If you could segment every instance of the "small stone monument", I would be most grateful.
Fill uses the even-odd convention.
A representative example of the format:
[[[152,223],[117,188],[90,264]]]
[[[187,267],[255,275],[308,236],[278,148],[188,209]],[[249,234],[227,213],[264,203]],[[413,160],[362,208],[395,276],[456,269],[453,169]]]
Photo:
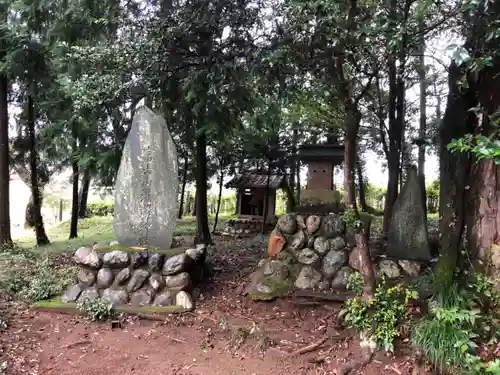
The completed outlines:
[[[421,186],[416,167],[412,166],[409,171],[407,180],[402,189],[394,205],[392,216],[389,226],[388,233],[388,241],[387,248],[388,256],[401,259],[428,261],[431,259],[428,236],[427,226],[424,209]]]
[[[131,128],[126,140],[115,186],[115,212],[114,229],[117,239],[121,244],[129,246],[150,246],[166,249],[170,248],[174,229],[176,224],[178,192],[178,166],[176,149],[164,119],[145,106],[140,105],[137,109],[133,119]]]

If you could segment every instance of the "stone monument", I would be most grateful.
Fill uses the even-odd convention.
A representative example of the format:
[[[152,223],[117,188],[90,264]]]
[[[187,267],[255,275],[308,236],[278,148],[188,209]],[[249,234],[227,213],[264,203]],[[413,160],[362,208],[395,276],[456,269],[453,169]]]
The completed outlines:
[[[166,249],[170,249],[174,229],[176,224],[178,192],[178,166],[176,149],[164,119],[145,106],[139,105],[132,121],[132,125],[125,144],[115,185],[115,209],[114,230],[119,243],[128,246],[148,246]]]
[[[388,239],[387,248],[388,256],[400,259],[427,261],[431,260],[427,225],[425,217],[424,207],[421,186],[416,167],[412,166],[409,171],[407,180],[402,189],[394,205],[393,211],[388,230]]]

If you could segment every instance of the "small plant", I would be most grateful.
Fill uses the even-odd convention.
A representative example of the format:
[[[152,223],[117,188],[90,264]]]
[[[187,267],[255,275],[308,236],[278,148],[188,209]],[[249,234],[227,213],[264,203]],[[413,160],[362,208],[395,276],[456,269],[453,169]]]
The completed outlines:
[[[348,275],[348,277],[347,289],[348,289],[354,292],[358,295],[361,295],[363,291],[364,280],[359,272],[354,272]]]
[[[113,316],[112,305],[103,299],[99,297],[94,299],[87,299],[87,298],[82,301],[78,302],[77,307],[78,310],[84,313],[93,321],[98,321],[105,320]]]
[[[353,209],[350,209],[346,210],[343,216],[343,220],[346,224],[347,228],[355,230],[360,230],[362,227],[362,222],[358,213]]]
[[[349,326],[369,336],[387,351],[393,351],[393,344],[394,340],[400,333],[399,326],[406,316],[406,311],[409,300],[417,298],[416,292],[410,290],[400,285],[389,287],[385,282],[383,276],[378,286],[373,299],[367,301],[363,300],[359,288],[359,284],[356,283],[354,287],[358,289],[356,297],[347,301],[341,313],[344,320]]]

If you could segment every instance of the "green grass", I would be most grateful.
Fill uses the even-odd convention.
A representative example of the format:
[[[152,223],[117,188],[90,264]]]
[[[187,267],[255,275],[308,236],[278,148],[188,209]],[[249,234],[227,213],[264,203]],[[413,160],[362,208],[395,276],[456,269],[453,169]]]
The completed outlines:
[[[116,239],[112,227],[113,217],[92,217],[85,219],[80,219],[78,223],[78,238],[70,240],[68,239],[70,222],[63,222],[47,229],[47,234],[52,244],[36,250],[38,251],[42,250],[48,253],[61,253],[74,250],[82,246],[91,246],[95,243],[107,244]],[[174,232],[174,236],[187,236],[195,234],[196,226],[195,217],[191,216],[187,216],[182,219],[177,221],[177,225]],[[16,244],[23,248],[31,249],[35,248],[35,240],[34,233],[30,233],[28,236],[15,240]],[[221,214],[219,217],[219,225],[223,225],[223,221],[229,219],[230,215]],[[213,218],[209,218],[209,224],[213,226]]]

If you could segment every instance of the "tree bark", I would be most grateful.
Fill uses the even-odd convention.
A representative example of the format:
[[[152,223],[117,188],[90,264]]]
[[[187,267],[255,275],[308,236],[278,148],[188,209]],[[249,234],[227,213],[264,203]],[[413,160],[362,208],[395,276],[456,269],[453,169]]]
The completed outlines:
[[[365,187],[365,183],[364,181],[361,160],[358,159],[358,161],[356,164],[358,181],[359,197],[360,204],[361,208],[362,211],[367,212],[368,212],[368,206],[366,200]]]
[[[462,91],[457,83],[464,72],[452,62],[449,72],[449,91],[446,109],[439,131],[440,141],[440,194],[439,201],[440,231],[441,235],[439,248],[440,256],[436,268],[437,285],[447,286],[452,282],[454,273],[459,257],[460,246],[462,242],[466,211],[465,203],[468,178],[471,166],[470,156],[465,153],[454,153],[448,150],[447,145],[455,138],[462,138],[465,134],[473,132],[474,120],[468,109],[474,106],[477,101],[473,90]]]
[[[418,145],[418,173],[422,190],[422,196],[426,221],[427,219],[427,200],[425,180],[425,158],[427,134],[426,120],[427,122],[426,113],[426,92],[427,88],[425,58],[425,36],[423,31],[425,27],[423,18],[420,21],[420,30],[421,30],[419,39],[420,49],[419,66],[420,100],[419,138],[420,142]]]
[[[206,135],[205,131],[200,131],[196,141],[196,192],[195,196],[196,218],[196,227],[195,244],[211,244],[211,237],[208,222],[207,193],[207,172]]]
[[[197,214],[197,204],[198,200],[197,196],[198,188],[196,183],[195,194],[193,201],[193,204],[191,212],[191,216],[196,216]]]
[[[183,170],[182,183],[180,201],[178,215],[178,219],[182,219],[183,214],[184,210],[184,202],[185,192],[187,181],[187,180],[188,158],[186,156],[184,159],[184,166]]]
[[[73,131],[73,155],[71,156],[72,174],[72,208],[71,213],[70,228],[69,239],[76,238],[78,237],[77,230],[78,226],[79,206],[79,170],[78,161],[76,157],[77,150],[78,144],[77,136],[75,131]]]
[[[79,199],[78,218],[85,218],[87,215],[87,206],[91,180],[90,166],[86,166],[83,173],[82,179],[82,183],[79,194]]]
[[[29,162],[31,174],[31,191],[33,203],[35,226],[34,225],[37,246],[43,246],[49,244],[50,242],[46,234],[43,222],[43,218],[41,212],[41,205],[40,192],[38,184],[37,156],[36,145],[35,120],[35,111],[33,98],[30,93],[27,97],[27,130],[29,142],[29,150],[30,154],[29,158]]]
[[[263,211],[264,209],[263,216],[263,217],[261,229],[261,233],[265,233],[266,229],[266,221],[268,216],[269,204],[270,182],[271,170],[272,162],[270,158],[268,158],[267,173],[266,185],[265,189],[264,200]]]
[[[0,74],[0,247],[12,247],[13,244],[11,235],[10,220],[10,179],[9,156],[9,128],[8,119],[8,82],[6,74]]]
[[[223,179],[224,177],[223,168],[221,167],[220,173],[219,188],[217,204],[215,215],[213,230],[212,232],[215,232],[217,227],[218,222],[218,218],[220,210],[222,196],[223,186]]]

